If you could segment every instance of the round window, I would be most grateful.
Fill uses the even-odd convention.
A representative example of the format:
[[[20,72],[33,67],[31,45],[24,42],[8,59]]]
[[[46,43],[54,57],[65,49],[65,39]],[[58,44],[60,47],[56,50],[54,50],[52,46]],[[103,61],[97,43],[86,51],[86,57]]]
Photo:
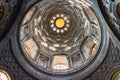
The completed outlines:
[[[120,80],[120,71],[118,71],[114,73],[111,80]]]
[[[9,75],[6,71],[0,70],[0,80],[11,80],[11,79]]]

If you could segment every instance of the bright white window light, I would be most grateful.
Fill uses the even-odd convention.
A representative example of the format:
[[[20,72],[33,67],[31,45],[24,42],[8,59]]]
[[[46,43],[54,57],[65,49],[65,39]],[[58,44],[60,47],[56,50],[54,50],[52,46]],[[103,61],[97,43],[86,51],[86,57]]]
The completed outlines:
[[[36,44],[33,39],[29,39],[25,41],[23,45],[23,48],[26,53],[27,53],[27,56],[31,57],[31,60],[35,60],[37,54],[38,48]]]
[[[2,70],[0,70],[0,80],[11,80],[11,79],[8,73]]]
[[[69,70],[69,64],[66,56],[64,55],[57,55],[55,56],[54,56],[52,64],[52,69],[58,72],[64,72],[68,70]]]

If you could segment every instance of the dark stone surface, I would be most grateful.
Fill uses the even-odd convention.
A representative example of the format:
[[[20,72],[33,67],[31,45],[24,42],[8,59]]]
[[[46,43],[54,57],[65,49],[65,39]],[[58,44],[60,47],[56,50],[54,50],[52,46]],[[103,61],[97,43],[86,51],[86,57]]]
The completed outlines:
[[[22,2],[22,0],[2,0],[0,1],[4,6],[4,14],[0,21],[0,43],[1,41],[6,35],[9,31],[18,13],[20,6]]]
[[[91,75],[86,79],[84,80],[106,80],[106,79],[109,74],[112,69],[113,71],[113,67],[116,66],[118,66],[119,65],[120,67],[119,63],[120,65],[120,50],[111,40],[110,45],[110,47],[108,51],[108,54],[103,62],[99,68]]]
[[[37,80],[33,78],[24,71],[17,62],[14,56],[13,55],[12,50],[10,44],[10,42],[6,42],[8,43],[3,47],[4,48],[0,50],[0,67],[1,65],[8,66],[7,70],[10,71],[10,72],[13,76],[12,75],[13,79],[11,80]]]

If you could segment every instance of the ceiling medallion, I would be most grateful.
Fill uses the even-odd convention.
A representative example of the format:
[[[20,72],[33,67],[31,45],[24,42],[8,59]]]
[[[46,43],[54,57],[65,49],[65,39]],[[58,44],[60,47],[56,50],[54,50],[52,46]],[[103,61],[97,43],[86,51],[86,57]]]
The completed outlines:
[[[20,44],[24,53],[30,62],[38,67],[43,67],[45,70],[53,72],[68,72],[76,69],[81,67],[85,65],[93,59],[97,53],[98,50],[100,46],[101,38],[101,31],[99,23],[97,18],[92,10],[85,4],[81,2],[77,3],[74,1],[54,1],[54,3],[52,4],[47,3],[47,6],[43,6],[43,8],[39,8],[39,3],[33,6],[28,12],[24,18],[19,32],[20,33],[19,38]],[[72,4],[70,5],[66,5],[66,3]],[[90,17],[89,13],[92,14]]]

